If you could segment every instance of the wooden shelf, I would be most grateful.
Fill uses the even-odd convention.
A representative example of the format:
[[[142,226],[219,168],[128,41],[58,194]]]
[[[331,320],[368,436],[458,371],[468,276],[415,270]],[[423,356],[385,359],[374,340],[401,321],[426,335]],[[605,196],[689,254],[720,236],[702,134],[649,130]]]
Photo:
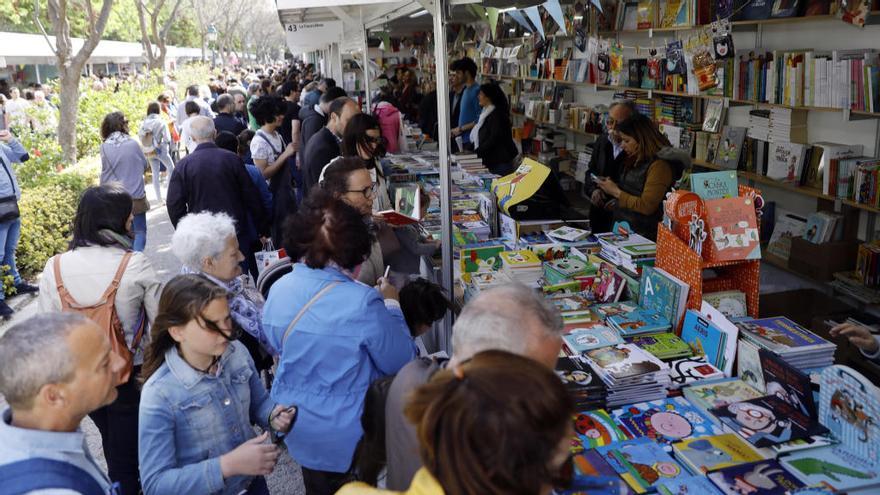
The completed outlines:
[[[783,18],[756,20],[734,21],[730,23],[734,28],[738,27],[770,25],[799,24],[799,23],[835,20],[840,19],[835,15],[818,15],[814,16],[804,16]],[[708,27],[708,25],[686,25],[661,28],[622,30],[599,31],[599,35],[633,34],[646,33],[658,33],[684,31],[696,30]],[[870,14],[874,14],[873,10]]]
[[[547,122],[543,122],[535,120],[529,117],[521,112],[512,111],[511,114],[525,118],[529,120],[533,120],[537,125],[553,127],[559,130],[567,131],[582,135],[589,137],[595,137],[599,135],[597,134],[588,132]]]

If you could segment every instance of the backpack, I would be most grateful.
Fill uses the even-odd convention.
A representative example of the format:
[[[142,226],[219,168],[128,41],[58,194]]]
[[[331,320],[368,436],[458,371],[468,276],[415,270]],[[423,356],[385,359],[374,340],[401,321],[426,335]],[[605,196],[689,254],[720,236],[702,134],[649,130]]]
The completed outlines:
[[[145,156],[150,157],[156,156],[157,152],[157,147],[152,130],[146,128],[146,122],[144,122],[139,130],[138,134],[141,148]]]
[[[88,306],[83,306],[76,302],[65,287],[61,277],[60,268],[61,255],[55,256],[53,265],[57,291],[60,298],[63,312],[69,312],[78,313],[92,320],[107,333],[111,344],[111,351],[123,359],[126,363],[116,379],[117,386],[128,382],[133,368],[133,350],[138,348],[146,326],[144,309],[142,308],[131,350],[128,348],[125,338],[124,329],[116,310],[115,301],[122,276],[133,254],[131,251],[127,251],[121,261],[112,281],[96,304]]]
[[[70,490],[85,495],[102,495],[106,493],[98,482],[87,472],[75,465],[60,461],[42,458],[32,458],[0,466],[0,486],[3,486],[3,493],[10,495],[21,495],[40,490]],[[110,490],[111,495],[118,492],[116,483]]]

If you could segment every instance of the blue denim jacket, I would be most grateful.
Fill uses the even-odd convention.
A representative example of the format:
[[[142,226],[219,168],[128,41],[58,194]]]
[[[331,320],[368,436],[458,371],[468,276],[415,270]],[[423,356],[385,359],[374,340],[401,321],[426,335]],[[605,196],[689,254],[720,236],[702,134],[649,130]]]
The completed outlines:
[[[392,301],[384,302],[378,290],[353,280],[337,268],[311,269],[298,262],[291,273],[282,277],[272,286],[263,313],[263,327],[271,344],[281,351],[279,366],[272,389],[272,396],[278,403],[298,405],[298,419],[286,440],[290,455],[303,466],[315,470],[344,472],[349,468],[356,445],[363,433],[360,421],[365,394],[371,382],[380,377],[396,373],[416,355],[414,343],[398,304]],[[333,282],[340,282],[309,308],[282,346],[283,336],[288,326],[303,306],[322,288]]]
[[[188,495],[211,494],[237,494],[246,489],[254,477],[237,476],[224,480],[220,469],[220,457],[256,435],[252,426],[255,422],[266,429],[274,404],[259,377],[249,353],[240,342],[232,342],[220,359],[218,375],[214,376],[198,372],[186,363],[174,347],[165,353],[165,362],[143,385],[139,413],[139,459],[142,484],[145,495],[184,494]]]
[[[17,182],[17,178],[14,170],[12,164],[27,161],[29,157],[28,153],[17,139],[13,138],[7,143],[0,142],[0,198],[5,198],[15,195],[18,200],[21,196],[21,190]]]

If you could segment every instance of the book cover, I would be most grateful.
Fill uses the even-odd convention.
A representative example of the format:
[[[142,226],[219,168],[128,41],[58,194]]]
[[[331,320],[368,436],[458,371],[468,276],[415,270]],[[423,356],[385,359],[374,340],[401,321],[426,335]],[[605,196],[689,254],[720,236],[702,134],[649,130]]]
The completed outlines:
[[[834,346],[833,344],[785,317],[773,317],[753,320],[737,324],[744,336],[752,340],[762,347],[778,354],[784,355],[793,351],[806,351]]]
[[[828,446],[815,449],[808,449],[792,453],[780,458],[780,463],[797,478],[807,486],[823,486],[828,487],[838,493],[844,493],[869,487],[880,487],[880,472],[877,467],[859,456],[847,450],[842,446]]]
[[[704,251],[708,261],[716,262],[746,260],[755,260],[761,258],[760,242],[754,205],[750,197],[731,197],[733,198],[706,200],[706,229],[709,233],[710,249]]]
[[[596,495],[624,495],[629,491],[617,473],[596,450],[588,450],[572,457],[573,477],[571,485],[562,495],[581,495],[585,494]]]
[[[502,260],[499,254],[507,249],[502,245],[495,245],[491,246],[470,248],[462,248],[460,252],[460,268],[463,273],[469,273],[489,271],[496,271],[502,269]]]
[[[740,379],[760,392],[764,393],[766,389],[764,381],[764,374],[761,365],[759,347],[746,339],[739,339],[737,345],[737,374]]]
[[[723,169],[736,170],[740,160],[740,156],[747,131],[746,127],[737,127],[727,126],[723,129],[714,160],[710,160]],[[769,1],[767,0],[755,0],[758,1]]]
[[[704,476],[689,476],[678,479],[666,481],[659,481],[656,486],[659,495],[721,495],[715,486]]]
[[[649,335],[641,335],[629,338],[628,341],[647,351],[659,359],[665,360],[691,356],[692,352],[689,346],[679,337],[673,333],[657,333]]]
[[[776,219],[774,228],[767,247],[768,253],[781,259],[787,261],[790,256],[792,238],[797,237],[802,237],[806,228],[806,219],[794,214],[779,212]]]
[[[724,99],[711,99],[706,102],[706,108],[704,114],[704,119],[702,129],[704,132],[716,133],[721,130],[721,125],[724,120]]]
[[[564,278],[571,278],[578,275],[585,275],[595,271],[595,269],[591,270],[591,264],[587,261],[583,259],[575,257],[567,257],[565,258],[552,260],[544,263],[545,273],[547,269],[549,269],[554,271]]]
[[[597,296],[597,302],[601,303],[618,302],[626,286],[626,283],[623,277],[615,271],[611,265],[604,262],[600,264],[597,275],[598,279],[595,288],[595,292]]]
[[[613,327],[619,330],[622,336],[627,336],[663,332],[668,330],[672,327],[669,321],[664,315],[656,311],[641,308],[637,308],[630,313],[613,316],[606,319],[607,323]]]
[[[549,237],[568,242],[575,242],[585,238],[590,234],[590,231],[585,230],[568,226],[563,226],[546,233]]]
[[[717,309],[728,318],[741,318],[747,316],[747,303],[745,293],[738,290],[733,290],[729,291],[724,291],[708,293],[703,293],[703,300]]]
[[[804,233],[802,237],[806,240],[812,243],[819,244],[823,243],[825,235],[829,227],[830,221],[828,217],[816,213],[812,213],[808,217]]]
[[[597,304],[590,309],[598,316],[606,320],[612,316],[628,314],[636,310],[638,306],[634,302],[628,301],[620,302]]]
[[[629,439],[624,432],[618,428],[609,414],[603,409],[598,409],[594,410],[577,413],[574,417],[574,426],[577,437],[575,440],[575,449],[592,449],[612,444]]]
[[[850,367],[839,365],[834,365],[825,369],[820,375],[819,419],[841,443],[846,449],[880,469],[880,423],[873,418],[880,417],[880,391],[873,382]]]
[[[569,391],[573,393],[581,393],[592,390],[599,391],[603,391],[605,386],[590,367],[579,358],[564,356],[557,359],[555,371]]]
[[[585,352],[584,356],[598,373],[603,376],[603,381],[611,382],[644,376],[658,372],[667,368],[664,363],[652,355],[631,344],[619,344],[619,345],[595,349]]]
[[[612,417],[621,430],[631,438],[645,437],[665,446],[669,446],[673,443],[688,438],[692,438],[723,433],[722,429],[709,420],[701,411],[693,406],[683,396],[666,399],[638,403],[617,409],[611,412]]]
[[[689,10],[690,4],[688,0],[668,0],[659,3],[659,18],[660,28],[666,28],[682,26],[687,26],[691,24]]]
[[[776,355],[764,349],[759,349],[760,365],[764,375],[765,391],[768,395],[772,395],[783,400],[799,410],[802,414],[818,419],[818,409],[814,401],[810,377],[796,369]]]
[[[770,149],[768,159],[766,177],[783,182],[791,184],[795,184],[799,182],[804,162],[807,146],[802,144],[786,142],[775,142],[770,144]]]
[[[703,301],[700,308],[701,315],[706,319],[712,322],[713,325],[726,336],[722,340],[723,346],[720,351],[721,357],[721,364],[717,367],[723,370],[726,376],[732,376],[734,363],[737,349],[736,344],[739,334],[739,329],[720,312],[709,304]]]
[[[608,446],[598,447],[597,451],[629,486],[639,495],[654,490],[654,486],[660,481],[670,481],[687,475],[679,464],[659,445],[646,438],[637,438]]]
[[[731,404],[710,410],[723,424],[755,446],[761,448],[805,438],[828,431],[824,427],[798,409],[781,399],[773,395]]]
[[[654,0],[638,0],[637,23],[637,29],[651,29],[654,25],[654,20],[655,16],[654,9],[655,7]]]
[[[724,407],[733,403],[763,397],[763,393],[756,390],[738,378],[731,378],[724,380],[720,380],[702,384],[698,383],[684,388],[683,395],[693,404],[710,415],[710,410],[719,407]],[[714,416],[710,416],[716,423],[721,424]]]
[[[569,333],[562,337],[567,347],[573,354],[577,355],[591,350],[623,343],[623,341],[615,330],[601,325],[597,325],[589,328],[578,328],[574,329]]]
[[[747,3],[740,13],[737,20],[762,20],[767,19],[771,16],[774,0],[752,0]]]
[[[700,381],[724,378],[724,373],[718,368],[708,362],[704,355],[673,360],[670,364],[670,376],[671,388],[676,389],[693,384]]]
[[[785,18],[798,16],[797,15],[804,0],[774,0],[770,18]]]
[[[705,200],[738,197],[738,183],[736,171],[718,171],[716,172],[696,173],[691,175],[691,190]]]
[[[516,251],[504,251],[499,254],[505,265],[513,269],[524,268],[530,268],[542,265],[541,264],[541,260],[531,251],[527,250],[518,250]]]
[[[724,368],[721,364],[725,343],[726,335],[711,322],[703,317],[699,312],[692,310],[686,311],[681,337],[691,348],[694,355],[705,355],[708,361],[718,368]]]
[[[676,458],[695,473],[702,473],[740,464],[760,461],[765,458],[753,447],[738,435],[733,433],[725,433],[723,434],[687,439],[673,444],[673,450]]]
[[[656,311],[664,316],[670,323],[677,325],[680,295],[682,288],[676,281],[667,276],[665,272],[649,266],[643,268],[640,284],[639,306],[645,309]]]
[[[752,463],[742,464],[725,468],[708,474],[709,480],[726,495],[741,495],[745,493],[751,495],[784,495],[788,492],[805,486],[787,471],[776,460],[765,460]]]
[[[551,297],[547,299],[562,313],[584,313],[588,314],[591,313],[590,308],[593,302],[581,294],[575,293]]]
[[[421,214],[421,210],[419,188],[418,184],[411,186],[398,186],[395,190],[395,211],[400,214],[413,219],[419,219]]]
[[[861,27],[865,25],[866,20],[871,8],[869,0],[841,0],[839,5],[838,16],[845,22]]]

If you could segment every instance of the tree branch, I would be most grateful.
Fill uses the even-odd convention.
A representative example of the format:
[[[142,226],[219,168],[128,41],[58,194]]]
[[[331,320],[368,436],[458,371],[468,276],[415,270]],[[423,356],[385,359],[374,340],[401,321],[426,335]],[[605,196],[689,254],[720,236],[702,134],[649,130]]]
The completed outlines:
[[[103,0],[102,8],[93,28],[84,42],[82,47],[73,58],[73,62],[79,72],[100,41],[108,21],[114,0]],[[89,8],[91,9],[90,1]]]
[[[40,18],[40,0],[34,0],[34,14],[33,12],[34,21],[50,48],[57,57],[59,56],[56,46],[51,41],[47,32],[44,27],[42,22]]]

